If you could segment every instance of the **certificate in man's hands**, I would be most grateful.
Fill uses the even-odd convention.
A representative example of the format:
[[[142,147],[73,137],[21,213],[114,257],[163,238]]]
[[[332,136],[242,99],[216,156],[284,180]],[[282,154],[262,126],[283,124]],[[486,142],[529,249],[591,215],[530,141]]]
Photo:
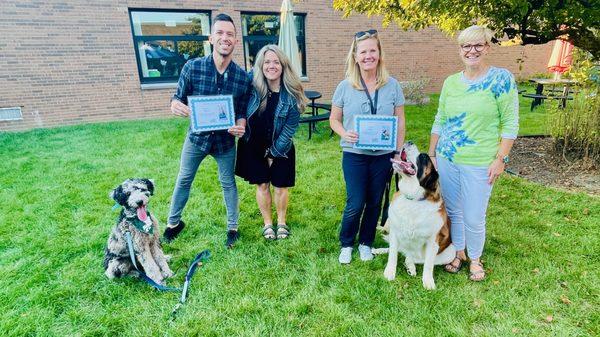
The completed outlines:
[[[354,120],[355,130],[358,134],[358,141],[354,144],[354,148],[376,150],[396,150],[397,134],[397,116],[366,115],[357,115]]]
[[[192,112],[190,116],[191,120],[191,126],[192,132],[198,132],[220,130],[227,129],[235,125],[235,118],[232,95],[218,95],[214,96],[188,96],[188,105]]]

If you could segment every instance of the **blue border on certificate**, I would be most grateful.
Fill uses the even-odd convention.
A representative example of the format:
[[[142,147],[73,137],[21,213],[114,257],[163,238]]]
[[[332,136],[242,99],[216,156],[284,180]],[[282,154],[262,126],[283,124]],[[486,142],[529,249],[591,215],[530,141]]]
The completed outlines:
[[[233,95],[215,95],[213,96],[188,96],[188,105],[193,113],[190,115],[191,121],[191,126],[192,132],[198,132],[220,130],[227,129],[235,125],[235,117],[233,101]],[[227,121],[222,123],[205,125],[201,126],[199,120],[199,115],[194,108],[196,102],[225,102],[227,109],[226,113]]]
[[[356,115],[354,118],[354,123],[356,132],[360,135],[360,127],[362,121],[376,120],[384,121],[388,121],[392,123],[391,132],[390,138],[388,142],[383,144],[380,143],[376,144],[372,144],[361,142],[360,136],[358,140],[353,147],[358,149],[379,150],[396,150],[397,134],[397,116],[367,115]]]

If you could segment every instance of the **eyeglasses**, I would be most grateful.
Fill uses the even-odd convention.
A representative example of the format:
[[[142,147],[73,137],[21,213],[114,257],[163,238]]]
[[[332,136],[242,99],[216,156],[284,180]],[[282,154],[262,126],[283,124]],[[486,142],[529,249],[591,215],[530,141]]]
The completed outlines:
[[[371,30],[364,31],[360,31],[356,33],[355,34],[355,38],[358,39],[368,34],[371,36],[376,35],[378,33],[377,30],[373,29],[369,29]]]
[[[477,44],[473,45],[469,44],[463,45],[460,46],[463,52],[470,52],[474,47],[475,51],[480,52],[484,50],[484,49],[487,45],[487,43],[485,44]]]

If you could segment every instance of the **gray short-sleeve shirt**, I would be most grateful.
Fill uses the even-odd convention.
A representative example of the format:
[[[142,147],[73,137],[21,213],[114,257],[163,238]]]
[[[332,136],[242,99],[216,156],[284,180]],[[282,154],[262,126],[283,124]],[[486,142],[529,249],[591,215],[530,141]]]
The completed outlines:
[[[343,115],[342,125],[347,130],[354,130],[354,116],[362,114],[370,114],[370,104],[364,90],[359,90],[353,87],[351,83],[346,79],[339,83],[332,98],[332,104],[342,109]],[[404,105],[405,101],[402,89],[398,81],[394,78],[390,77],[385,85],[379,89],[377,108],[377,115],[393,116],[395,107]],[[379,155],[392,152],[388,150],[381,150],[377,151],[358,149],[353,148],[351,143],[347,143],[341,139],[340,144],[345,152],[370,155]]]

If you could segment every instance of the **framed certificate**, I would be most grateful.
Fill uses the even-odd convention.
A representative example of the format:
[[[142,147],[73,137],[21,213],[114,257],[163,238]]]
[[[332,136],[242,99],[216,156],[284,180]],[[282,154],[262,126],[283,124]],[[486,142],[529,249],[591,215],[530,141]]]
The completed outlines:
[[[379,150],[396,150],[397,134],[397,116],[366,115],[357,115],[354,120],[355,130],[358,134],[358,141],[354,144],[354,148],[360,149]]]
[[[235,118],[232,95],[218,95],[214,96],[188,96],[188,105],[191,110],[191,126],[192,132],[198,132],[220,130],[227,129],[235,125]]]

